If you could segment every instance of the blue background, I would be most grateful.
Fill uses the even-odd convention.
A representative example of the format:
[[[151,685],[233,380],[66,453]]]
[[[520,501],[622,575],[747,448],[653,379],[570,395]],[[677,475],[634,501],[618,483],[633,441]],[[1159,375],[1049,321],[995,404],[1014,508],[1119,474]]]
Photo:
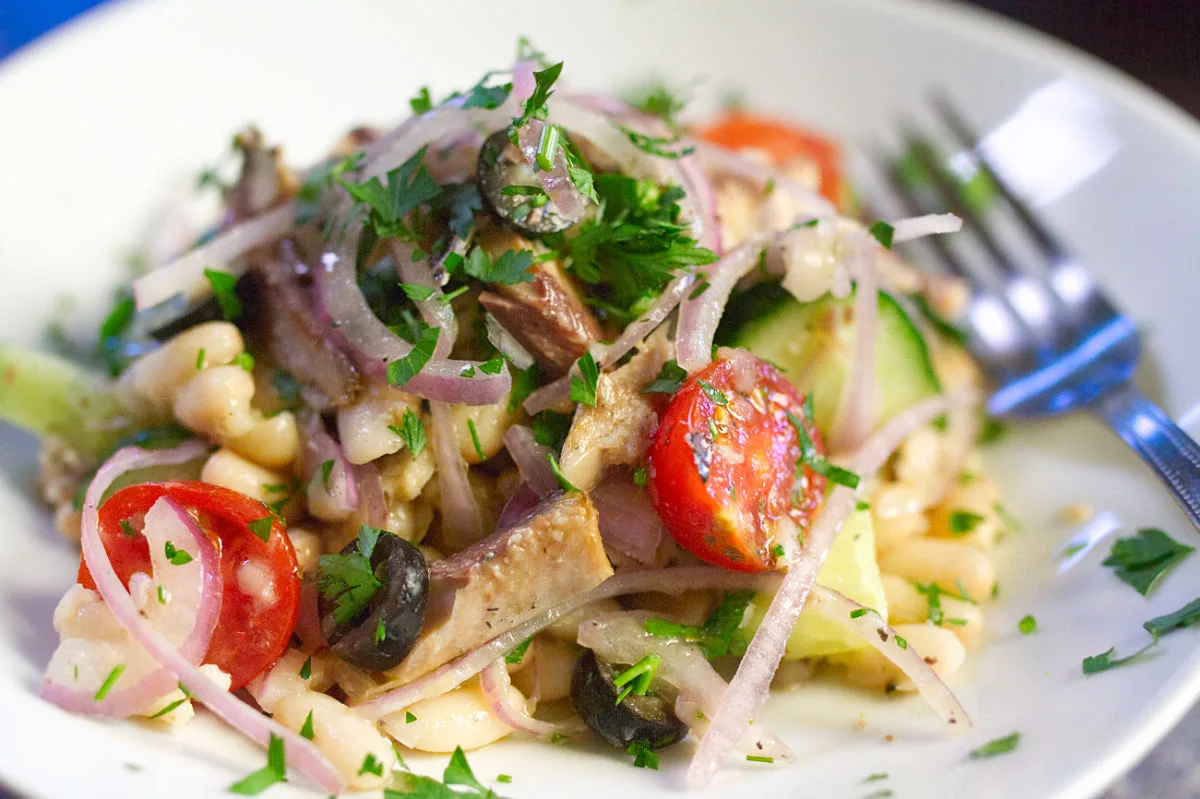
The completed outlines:
[[[0,0],[0,58],[58,24],[87,9],[100,4],[101,0]]]

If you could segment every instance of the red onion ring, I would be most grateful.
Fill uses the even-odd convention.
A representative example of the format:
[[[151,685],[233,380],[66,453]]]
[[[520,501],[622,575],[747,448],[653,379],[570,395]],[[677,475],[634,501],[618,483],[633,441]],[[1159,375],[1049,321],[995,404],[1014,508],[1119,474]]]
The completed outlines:
[[[533,391],[524,401],[522,406],[528,414],[535,415],[547,409],[555,408],[570,401],[570,387],[571,375],[567,374]]]
[[[529,513],[540,503],[541,499],[535,491],[523,482],[515,493],[508,499],[501,512],[496,526],[496,530],[505,530],[525,519]]]
[[[970,730],[973,725],[967,712],[953,692],[911,645],[900,647],[896,641],[896,634],[876,612],[861,613],[856,617],[853,612],[864,610],[864,606],[836,591],[817,584],[809,595],[808,606],[826,618],[853,631],[891,661],[911,679],[921,695],[948,725],[958,725],[959,729]]]
[[[633,593],[657,592],[677,595],[684,591],[712,588],[728,590],[751,587],[760,588],[777,584],[779,578],[774,575],[758,575],[707,567],[677,567],[673,568],[622,572],[611,577],[591,591],[580,595],[519,625],[408,684],[395,688],[353,708],[368,718],[378,718],[403,709],[417,701],[446,693],[482,671],[490,663],[508,653],[521,643],[560,619],[596,601]]]
[[[614,470],[609,472],[589,494],[597,510],[600,533],[604,543],[645,564],[652,564],[665,532],[665,527],[645,490],[634,483],[632,475],[626,470]]]
[[[424,323],[442,330],[432,356],[436,359],[444,359],[448,357],[458,334],[458,322],[452,306],[445,301],[441,286],[437,282],[428,261],[414,259],[414,246],[398,240],[389,240],[388,248],[396,267],[397,274],[402,282],[417,285],[431,290],[433,294],[426,300],[414,301]]]
[[[512,86],[511,97],[514,102],[522,107],[536,89],[536,80],[533,74],[537,63],[530,59],[522,59],[515,62],[512,72]]]
[[[358,489],[352,474],[352,468],[338,443],[326,430],[317,414],[310,414],[301,424],[305,439],[300,458],[300,472],[306,483],[309,509],[318,518],[333,521],[344,519],[358,507],[360,499]],[[322,472],[323,463],[333,462],[327,476]]]
[[[530,168],[534,170],[537,179],[551,202],[563,216],[574,219],[581,216],[588,202],[574,185],[567,171],[567,161],[564,147],[560,146],[555,153],[552,169],[548,171],[541,169],[537,162],[537,153],[541,136],[546,127],[545,123],[532,118],[518,131],[518,146]]]
[[[354,350],[362,354],[365,362],[377,375],[385,372],[387,363],[408,356],[413,346],[393,333],[372,312],[357,283],[353,260],[338,252],[327,252],[322,256],[320,266],[314,270],[317,291],[325,311],[332,319],[338,332]],[[404,390],[432,400],[473,405],[494,404],[507,395],[511,388],[511,380],[506,363],[496,375],[483,373],[478,362],[431,358],[420,372],[405,384]],[[464,377],[462,372],[473,368],[474,377]]]
[[[451,407],[444,403],[435,401],[430,403],[432,422],[433,446],[441,498],[440,516],[443,540],[454,550],[461,550],[482,539],[486,533],[481,510],[468,478],[468,468],[459,448]]]
[[[480,675],[481,690],[490,712],[495,719],[515,730],[546,738],[554,736],[569,736],[581,734],[587,730],[586,725],[578,719],[570,719],[559,722],[548,722],[533,718],[526,709],[513,701],[510,679],[504,658],[500,657],[484,668]]]
[[[524,425],[514,425],[506,431],[502,441],[526,484],[542,499],[559,489],[558,483],[549,465],[546,455],[551,452],[550,448],[537,444],[533,431]]]
[[[206,654],[220,611],[223,580],[216,548],[191,517],[172,498],[164,497],[154,504],[146,515],[144,530],[151,558],[153,575],[171,598],[167,605],[153,607],[146,623],[162,630],[188,631],[178,646],[179,654],[194,665],[198,665]],[[148,673],[135,685],[109,692],[103,700],[95,700],[95,690],[82,691],[61,683],[52,682],[49,672],[42,686],[41,696],[68,711],[126,717],[146,712],[155,701],[172,692],[176,686],[176,678],[168,671],[159,667]],[[193,558],[189,563],[177,566],[168,562],[165,555],[165,546],[168,541]],[[177,618],[164,617],[168,613]]]
[[[825,506],[806,537],[804,550],[797,559],[791,561],[787,572],[747,650],[689,767],[686,779],[689,788],[700,788],[706,786],[768,696],[771,681],[782,657],[789,637],[838,531],[853,508],[855,492],[839,484],[826,499]],[[872,435],[850,462],[849,468],[865,478],[877,472],[908,435],[946,411],[949,403],[946,397],[938,396],[921,401],[897,415]]]
[[[877,411],[876,358],[878,331],[878,317],[877,277],[873,260],[880,249],[880,244],[871,237],[870,243],[862,242],[865,252],[851,253],[843,259],[852,277],[856,282],[856,294],[853,309],[856,330],[853,353],[839,400],[837,414],[830,434],[829,447],[832,452],[848,452],[857,450],[873,429]]]
[[[326,790],[337,793],[345,789],[346,784],[340,773],[311,742],[263,715],[215,683],[177,651],[166,637],[145,622],[114,569],[101,540],[98,527],[98,506],[104,493],[116,477],[130,470],[155,465],[177,464],[192,460],[205,451],[205,446],[198,441],[173,449],[150,452],[134,447],[122,448],[101,466],[88,489],[83,507],[82,544],[84,559],[102,597],[122,626],[192,694],[215,714],[261,746],[266,747],[272,734],[284,740],[290,764]]]
[[[723,254],[715,191],[706,173],[701,169],[695,154],[690,154],[677,159],[683,188],[688,196],[693,198],[696,213],[703,221],[703,231],[698,240],[699,245],[709,249],[718,255]]]
[[[486,334],[489,342],[510,360],[516,368],[524,370],[534,365],[534,358],[500,322],[489,313],[484,315]]]
[[[647,337],[675,308],[685,296],[695,280],[694,273],[681,271],[676,275],[646,312],[637,320],[627,325],[605,354],[601,362],[602,369],[612,366]],[[525,408],[529,410],[528,400]]]
[[[376,528],[384,528],[387,523],[388,509],[382,485],[382,481],[379,471],[372,462],[358,465],[352,465],[351,469],[356,487],[361,500],[359,508],[363,515],[363,523]]]

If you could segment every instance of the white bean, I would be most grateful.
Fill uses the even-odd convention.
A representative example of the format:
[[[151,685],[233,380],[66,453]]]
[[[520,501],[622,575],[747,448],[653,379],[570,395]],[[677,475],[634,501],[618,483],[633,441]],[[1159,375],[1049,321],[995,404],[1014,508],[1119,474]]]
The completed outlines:
[[[201,471],[200,479],[204,482],[228,488],[265,502],[277,500],[279,495],[268,490],[268,486],[280,485],[288,482],[282,474],[264,468],[247,460],[228,449],[219,449],[209,457]]]
[[[451,408],[459,451],[464,459],[470,464],[478,463],[497,454],[503,447],[503,437],[509,428],[519,420],[519,414],[508,410],[508,397],[493,405],[477,406],[455,405]],[[468,422],[473,423],[483,457],[479,458]]]
[[[930,515],[930,535],[953,538],[984,549],[992,547],[998,532],[1004,526],[997,511],[1000,494],[997,484],[986,476],[972,475],[968,480],[956,484],[942,502]]]
[[[430,752],[452,752],[459,746],[466,750],[479,748],[509,735],[514,730],[493,717],[489,711],[476,679],[442,695],[415,703],[405,710],[381,718],[384,730],[402,744],[410,748]],[[516,688],[510,688],[514,702],[524,702],[524,698]],[[408,713],[416,718],[407,722]]]
[[[299,436],[294,415],[287,410],[270,417],[259,419],[248,432],[229,440],[227,444],[230,448],[247,458],[269,468],[283,468],[289,465],[296,459],[299,448]]]
[[[918,591],[910,580],[891,574],[882,574],[881,580],[886,600],[889,624],[894,625],[900,623],[923,623],[928,617],[928,599]]]
[[[378,729],[375,724],[326,694],[306,690],[285,698],[277,705],[273,715],[274,719],[289,729],[298,732],[302,729],[311,713],[313,734],[312,741],[341,772],[351,789],[360,790],[374,789],[390,782],[392,770],[395,764],[395,754],[389,741]],[[363,769],[369,754],[381,768],[380,776]]]
[[[177,390],[196,374],[198,362],[202,369],[229,364],[236,356],[244,352],[244,342],[236,326],[230,323],[217,321],[196,325],[176,335],[158,349],[139,358],[126,369],[118,383],[118,394],[127,406],[164,418],[171,412]]]
[[[321,536],[315,532],[303,527],[289,526],[287,533],[295,551],[298,564],[303,574],[313,574],[317,570],[319,559],[323,552]]]
[[[882,571],[922,583],[935,583],[944,590],[957,594],[964,589],[969,599],[977,600],[988,596],[995,582],[995,570],[991,559],[977,548],[956,540],[932,538],[918,538],[879,553],[879,563]]]
[[[574,648],[547,635],[540,635],[534,639],[519,665],[510,667],[513,685],[534,702],[546,702],[564,698],[570,695],[573,669],[578,656]]]
[[[175,417],[186,427],[221,443],[250,432],[256,421],[249,405],[255,391],[253,377],[242,368],[235,366],[221,366],[200,371],[177,391],[174,406]]]
[[[905,541],[924,534],[928,530],[929,522],[922,508],[921,494],[916,488],[905,483],[882,483],[872,494],[870,505],[877,547],[880,551],[899,545]]]
[[[984,614],[982,610],[977,604],[952,597],[943,595],[939,597],[943,616],[943,621],[941,626],[955,634],[967,649],[973,648],[978,642],[982,634],[984,622]]]

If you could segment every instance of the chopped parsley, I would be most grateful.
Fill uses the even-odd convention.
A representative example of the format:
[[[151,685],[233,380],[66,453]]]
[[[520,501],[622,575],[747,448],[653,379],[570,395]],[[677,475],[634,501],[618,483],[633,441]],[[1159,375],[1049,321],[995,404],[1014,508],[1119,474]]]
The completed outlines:
[[[633,766],[640,768],[648,768],[656,770],[659,768],[659,760],[658,756],[652,749],[649,744],[643,741],[635,740],[628,745],[626,753],[634,757]]]
[[[474,247],[462,262],[462,268],[467,275],[485,283],[497,283],[507,285],[533,281],[534,275],[527,270],[533,265],[535,257],[531,250],[508,250],[494,261],[482,247]]]
[[[678,134],[671,137],[658,137],[638,132],[621,125],[615,125],[621,132],[638,149],[650,155],[670,159],[678,159],[694,152],[695,148],[690,146],[679,149],[668,149],[680,143],[682,137]]]
[[[429,88],[427,86],[423,86],[414,97],[409,100],[410,107],[414,115],[420,115],[432,110],[433,103]]]
[[[340,176],[334,178],[354,200],[366,207],[368,214],[367,223],[379,239],[397,238],[407,241],[414,241],[416,236],[406,223],[406,217],[417,208],[430,203],[439,197],[442,190],[424,164],[427,146],[422,148],[406,161],[385,175],[386,185],[377,177],[373,177],[365,183],[360,184],[351,182]]]
[[[870,504],[863,500],[858,500],[856,504],[856,511],[865,511],[870,509]]]
[[[383,619],[381,616],[377,622],[376,628],[374,632],[374,641],[377,645],[385,642],[387,637],[387,630]]]
[[[159,719],[169,714],[188,701],[188,697],[186,696],[169,703],[149,717],[151,719]]]
[[[546,409],[533,418],[532,425],[535,441],[539,445],[548,447],[560,452],[572,423],[571,415]]]
[[[798,472],[804,465],[833,482],[856,490],[861,478],[855,473],[830,463],[816,447],[803,422],[790,410],[785,413],[789,421],[796,430],[799,438],[801,455],[796,465]],[[811,394],[805,402],[805,418],[812,418],[811,407]]]
[[[1200,623],[1200,597],[1179,609],[1171,613],[1151,619],[1143,624],[1144,629],[1156,637],[1160,637],[1176,630]]]
[[[418,720],[418,717],[410,711],[406,710],[405,717],[405,723],[410,724]]]
[[[272,377],[272,385],[284,406],[288,408],[295,408],[299,403],[302,386],[295,376],[288,372],[281,370],[276,370]]]
[[[335,603],[334,619],[337,624],[347,624],[362,614],[383,584],[375,575],[371,566],[371,558],[379,535],[392,535],[388,532],[363,525],[358,534],[356,551],[346,554],[329,554],[321,556],[318,563],[318,583],[321,594]]]
[[[318,470],[321,476],[321,483],[325,490],[329,492],[329,482],[335,462],[332,458],[323,462],[319,465]]]
[[[119,521],[119,526],[125,536],[132,538],[136,536],[136,532],[128,519],[123,519]]]
[[[373,753],[368,752],[358,772],[358,775],[371,774],[377,776],[382,776],[383,772],[383,764],[376,759]]]
[[[119,678],[126,668],[126,664],[117,664],[109,673],[95,694],[94,699],[98,702],[104,700],[110,692]]]
[[[676,123],[675,116],[686,107],[688,100],[681,97],[663,84],[645,86],[641,91],[632,92],[627,95],[626,100],[630,105],[646,113],[657,117],[673,127]]]
[[[383,793],[384,799],[453,799],[457,796],[461,799],[499,799],[495,792],[482,785],[475,776],[468,764],[462,749],[458,746],[443,774],[443,782],[410,772],[395,775],[395,781],[392,786],[384,789]],[[456,791],[449,789],[451,785],[464,786],[468,791]],[[505,782],[510,780],[503,780],[498,777],[498,781]]]
[[[641,394],[659,393],[672,394],[677,393],[687,378],[687,371],[680,366],[674,358],[664,363],[655,379],[642,390]]]
[[[1161,530],[1153,528],[1143,528],[1138,531],[1136,536],[1118,539],[1113,545],[1110,555],[1104,560],[1102,565],[1112,567],[1117,577],[1131,586],[1145,597],[1164,575],[1193,551],[1193,547],[1178,543]]]
[[[388,425],[388,429],[400,438],[403,444],[415,458],[423,450],[427,442],[427,436],[422,420],[412,409],[406,409],[399,426],[393,425]]]
[[[978,441],[979,445],[985,445],[993,443],[1004,437],[1007,433],[1008,428],[1004,423],[990,416],[984,415],[981,425]]]
[[[111,310],[100,327],[97,347],[108,368],[110,375],[114,377],[120,374],[127,363],[122,353],[125,335],[131,327],[136,311],[136,303],[131,293],[127,290],[119,290]]]
[[[708,398],[717,406],[727,406],[729,401],[727,396],[722,390],[718,389],[702,379],[698,379],[697,383]]]
[[[871,608],[865,607],[860,607],[850,611],[849,616],[852,619],[860,618],[872,612],[878,613]]]
[[[894,635],[893,638],[896,644],[903,650],[907,650],[908,646],[907,640],[899,635]]]
[[[186,551],[177,548],[169,539],[164,545],[165,556],[170,563],[177,566],[185,565],[193,560],[192,556]]]
[[[516,665],[521,663],[528,649],[532,642],[533,638],[531,637],[520,643],[512,650],[505,655],[505,659],[506,663]]]
[[[512,783],[513,779],[511,775],[505,774],[500,774],[496,776],[496,781],[503,784],[508,784]]]
[[[957,624],[966,623],[961,620],[945,620],[940,597],[946,596],[956,599],[972,602],[965,594],[957,595],[944,590],[934,582],[926,584],[915,582],[913,584],[917,591],[926,598],[928,609],[928,618],[931,623],[940,626],[946,621]]]
[[[480,462],[486,460],[486,456],[482,447],[475,422],[472,418],[467,418],[467,426],[476,456]]]
[[[259,539],[264,542],[269,541],[275,518],[273,515],[268,516],[252,521],[247,524],[248,529]]]
[[[158,602],[164,605],[168,603],[167,595],[165,589],[163,585],[159,584],[156,588],[156,593]]]
[[[299,675],[302,680],[306,680],[310,679],[312,671],[312,657],[308,656],[302,665],[299,671]]]
[[[498,356],[480,364],[479,369],[483,374],[496,375],[500,374],[504,367],[505,359],[503,356]]]
[[[387,373],[389,384],[397,388],[405,385],[420,372],[432,357],[440,335],[440,328],[434,327],[424,327],[421,331],[418,341],[414,343],[409,353],[390,362],[387,367]]]
[[[310,741],[314,739],[315,734],[314,725],[314,711],[310,710],[307,715],[303,724],[298,733],[304,738]]]
[[[950,535],[957,536],[966,535],[974,530],[985,519],[982,515],[967,511],[959,510],[951,513],[948,520]]]
[[[570,383],[570,397],[573,402],[579,402],[592,407],[596,405],[599,373],[599,368],[590,350],[577,360],[580,376],[572,376]]]
[[[1082,671],[1084,675],[1095,674],[1138,661],[1148,652],[1158,644],[1158,639],[1154,638],[1150,643],[1132,654],[1125,657],[1116,657],[1116,650],[1114,646],[1105,652],[1094,656],[1085,657],[1082,662]]]
[[[636,486],[641,487],[645,486],[648,481],[649,476],[648,469],[642,465],[633,471],[633,481]]]
[[[777,558],[781,558],[785,555],[785,551],[782,544],[777,543],[772,546],[771,551],[773,555]]]
[[[254,357],[248,352],[241,352],[231,360],[231,364],[239,367],[248,372],[253,372],[255,361]]]
[[[705,655],[709,660],[728,655],[742,655],[746,649],[746,642],[736,638],[736,634],[745,618],[747,610],[755,597],[755,592],[748,590],[739,590],[727,594],[722,602],[701,626],[683,625],[660,618],[648,618],[645,623],[646,631],[658,637],[679,639],[699,644]]]
[[[772,764],[774,763],[774,758],[770,756],[754,755],[746,755],[745,758],[748,762],[754,762]]]
[[[531,119],[544,119],[547,113],[546,104],[553,92],[552,88],[562,72],[563,61],[532,73],[535,81],[535,89],[523,105],[523,114],[514,120],[512,127],[513,133]]]
[[[889,777],[889,773],[874,773],[863,779],[863,783],[869,783],[883,780]]]
[[[228,321],[235,321],[242,315],[242,303],[236,292],[238,278],[228,273],[210,269],[205,269],[204,274],[210,285],[224,318]]]
[[[1021,526],[1020,522],[1000,503],[995,503],[993,509],[1001,521],[1004,526],[1008,531],[1013,532],[1020,530]]]
[[[570,482],[562,472],[558,461],[553,452],[547,452],[546,457],[552,472],[561,490],[569,492],[577,492],[580,490]]]
[[[869,231],[872,236],[885,248],[890,249],[892,245],[895,231],[894,227],[888,223],[882,221],[878,221],[870,226]]]
[[[204,368],[206,357],[206,348],[200,348],[197,353],[195,365],[196,372]]]
[[[1037,620],[1031,615],[1026,615],[1018,622],[1018,628],[1021,633],[1027,635],[1031,634],[1037,630]]]
[[[615,700],[618,705],[628,696],[633,693],[643,696],[648,693],[655,675],[662,662],[661,657],[655,654],[648,654],[634,665],[614,676],[613,681],[614,686],[622,689]]]
[[[228,789],[231,793],[250,796],[259,794],[274,784],[286,781],[286,763],[283,740],[271,732],[269,740],[267,766],[249,775],[242,780],[234,784]]]
[[[422,302],[430,299],[434,295],[435,290],[429,287],[410,283],[400,283],[399,287],[407,297],[415,302]]]
[[[1007,736],[995,739],[971,751],[969,756],[973,759],[982,759],[1008,753],[1017,748],[1021,738],[1021,734],[1017,731]]]

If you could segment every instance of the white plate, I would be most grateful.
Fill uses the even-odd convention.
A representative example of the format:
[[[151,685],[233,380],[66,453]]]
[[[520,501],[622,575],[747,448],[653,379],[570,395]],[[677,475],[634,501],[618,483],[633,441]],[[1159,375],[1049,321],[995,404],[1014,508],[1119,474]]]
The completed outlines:
[[[79,325],[90,326],[105,303],[121,250],[134,240],[167,186],[217,159],[234,128],[253,120],[300,162],[320,152],[349,122],[395,119],[418,84],[429,81],[437,93],[471,83],[483,69],[507,64],[519,33],[566,62],[565,78],[577,86],[620,87],[654,72],[684,81],[699,75],[709,96],[736,87],[752,102],[854,137],[885,132],[895,113],[919,108],[929,86],[945,86],[981,126],[1006,130],[995,145],[1035,170],[1024,183],[1043,201],[1047,218],[1146,326],[1149,360],[1142,380],[1178,418],[1200,397],[1200,371],[1195,370],[1193,298],[1200,296],[1200,229],[1187,215],[1200,204],[1200,134],[1184,114],[1106,66],[1000,19],[941,4],[772,0],[588,3],[442,0],[438,3],[176,0],[111,5],[88,15],[0,66],[0,336],[33,340],[60,294],[77,297]],[[773,699],[767,717],[801,754],[794,768],[731,762],[708,795],[859,797],[886,786],[900,797],[1081,797],[1093,794],[1131,765],[1180,717],[1200,691],[1200,649],[1192,632],[1177,633],[1146,663],[1084,679],[1079,661],[1115,645],[1126,653],[1143,642],[1142,621],[1188,602],[1200,577],[1200,556],[1186,563],[1147,601],[1099,567],[1099,551],[1065,577],[1056,577],[1054,552],[1067,533],[1051,520],[1068,500],[1112,510],[1132,525],[1159,525],[1192,544],[1196,538],[1157,483],[1114,438],[1084,418],[1023,429],[996,452],[995,463],[1025,530],[1001,548],[1002,600],[988,615],[992,639],[957,685],[979,728],[969,737],[947,738],[916,700],[883,701],[822,688]],[[69,716],[35,698],[36,681],[54,645],[50,611],[73,576],[78,554],[58,538],[29,489],[35,461],[33,442],[11,430],[0,430],[4,556],[0,564],[0,781],[34,795],[210,796],[262,763],[262,754],[206,718],[176,736]],[[664,756],[662,772],[634,770],[625,758],[595,751],[507,742],[470,757],[480,776],[515,775],[505,792],[516,797],[673,796],[690,744]],[[1025,736],[1017,753],[988,761],[968,761],[967,750],[1016,729]],[[1021,637],[1015,622],[1028,612],[1038,616],[1039,633]],[[861,784],[873,771],[890,773],[887,783]],[[440,770],[442,757],[422,762]]]

